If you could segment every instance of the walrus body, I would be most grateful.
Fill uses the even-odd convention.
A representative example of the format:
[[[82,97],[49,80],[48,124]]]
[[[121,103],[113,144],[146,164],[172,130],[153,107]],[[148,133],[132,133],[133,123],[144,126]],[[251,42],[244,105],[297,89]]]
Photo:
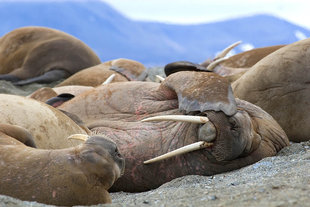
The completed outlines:
[[[233,82],[239,78],[253,66],[262,59],[268,55],[285,46],[286,45],[277,45],[273,46],[252,49],[232,56],[216,64],[214,63],[220,60],[207,60],[200,64],[197,64],[185,61],[179,61],[170,63],[165,66],[165,71],[166,77],[173,73],[180,71],[199,71],[214,72],[222,76],[227,78],[231,82]],[[216,65],[211,66],[212,64]]]
[[[76,38],[70,35],[60,31],[48,28],[40,27],[25,27],[14,30],[0,38],[0,75],[0,80],[5,80],[13,82],[16,85],[23,85],[35,82],[42,83],[47,83],[66,78],[80,70],[99,64],[100,60],[96,54],[85,44]]]
[[[65,139],[70,135],[79,133],[82,134],[87,134],[88,131],[83,128],[82,122],[80,126],[67,116],[58,110],[46,104],[32,99],[14,95],[0,94],[0,124],[11,124],[20,126],[26,129],[31,133],[38,148],[45,149],[57,149],[69,147],[77,145],[82,142],[75,140],[69,140]]]
[[[49,87],[44,87],[39,89],[35,91],[31,94],[26,97],[28,97],[42,102],[46,102],[47,100],[57,96],[61,94],[70,94],[74,96],[77,96],[85,92],[93,89],[94,88],[90,86],[74,85],[69,85],[67,86],[63,86],[51,88]]]
[[[22,200],[35,201],[42,203],[62,206],[85,205],[92,205],[102,203],[110,203],[111,201],[108,191],[107,191],[121,174],[124,168],[124,160],[118,153],[115,143],[101,137],[92,137],[85,143],[75,147],[58,150],[48,150],[36,149],[28,146],[17,140],[32,140],[31,134],[26,130],[20,127],[11,125],[0,124],[0,194],[11,196]]]
[[[310,77],[310,38],[290,44],[265,57],[256,64],[247,72],[236,81],[232,85],[235,96],[248,101],[259,106],[272,115],[275,119],[285,131],[291,141],[305,141],[310,139],[310,128],[308,127],[310,123],[310,107],[309,103],[310,97],[310,89],[309,85]]]
[[[166,182],[178,177],[191,174],[210,175],[236,169],[253,163],[265,157],[274,155],[282,148],[289,144],[285,133],[272,117],[261,109],[247,102],[234,99],[228,81],[215,74],[200,72],[179,72],[168,76],[162,84],[147,82],[131,82],[113,83],[105,86],[101,86],[74,98],[59,107],[61,109],[77,115],[84,121],[91,131],[102,133],[116,142],[126,160],[126,169],[124,175],[112,186],[111,191],[143,191],[155,188]],[[182,155],[152,164],[143,164],[144,161],[157,156],[195,142],[203,140],[209,140],[212,135],[212,147]],[[154,116],[166,114],[203,116],[209,118],[210,122],[203,124],[182,122],[164,121],[152,123],[141,122],[142,119]]]
[[[113,74],[116,75],[111,82],[123,82],[133,80],[138,80],[141,74],[144,74],[146,69],[143,64],[133,60],[121,58],[109,61],[103,63],[83,70],[73,75],[57,85],[57,87],[62,86],[74,85],[91,86],[95,87],[100,85],[108,78]]]

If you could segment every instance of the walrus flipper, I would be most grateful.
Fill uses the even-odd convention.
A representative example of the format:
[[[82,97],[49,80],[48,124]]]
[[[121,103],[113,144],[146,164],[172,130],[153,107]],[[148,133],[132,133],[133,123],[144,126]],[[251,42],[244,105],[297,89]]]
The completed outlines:
[[[2,74],[4,75],[0,75],[0,80],[3,80],[13,82],[17,82],[21,80],[21,79],[16,76],[9,74]]]
[[[0,131],[15,139],[19,141],[27,146],[31,147],[36,148],[36,144],[35,143],[33,137],[28,130],[20,126],[8,124],[0,124]]]
[[[70,75],[67,71],[59,69],[54,69],[56,70],[52,70],[45,73],[43,75],[28,79],[15,82],[12,83],[17,86],[22,86],[27,84],[36,83],[49,83],[63,79],[67,78]]]
[[[196,71],[200,72],[203,71],[210,72],[212,71],[208,71],[205,67],[198,64],[193,63],[188,61],[176,61],[178,62],[173,62],[166,65],[164,68],[165,73],[167,77],[172,74],[177,72],[184,71]]]

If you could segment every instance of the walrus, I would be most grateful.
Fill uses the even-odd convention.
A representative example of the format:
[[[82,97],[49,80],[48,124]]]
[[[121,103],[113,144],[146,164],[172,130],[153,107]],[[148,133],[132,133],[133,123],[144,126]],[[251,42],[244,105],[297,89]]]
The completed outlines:
[[[113,74],[116,74],[112,82],[120,82],[136,80],[144,80],[146,75],[146,70],[145,66],[141,63],[137,61],[123,58],[119,58],[114,60],[108,61],[92,67],[82,70],[71,76],[57,85],[56,87],[72,85],[76,85],[89,86],[95,87],[103,83],[107,78]]]
[[[82,93],[93,89],[94,87],[89,86],[75,85],[70,85],[66,86],[61,86],[52,88],[48,87],[43,87],[38,89],[29,95],[27,97],[43,102],[45,102],[50,99],[58,96],[59,95],[66,94],[70,94],[71,96],[71,98],[75,96],[79,95]],[[67,99],[68,100],[63,100],[65,101],[69,100]]]
[[[248,101],[259,106],[272,115],[275,119],[285,131],[291,141],[299,142],[310,140],[310,131],[309,127],[310,121],[310,108],[309,104],[310,96],[310,89],[309,85],[310,77],[310,38],[287,45],[281,48],[262,59],[236,81],[232,83],[232,86],[235,96]]]
[[[110,140],[100,136],[92,136],[83,144],[70,148],[54,150],[35,149],[34,140],[30,132],[23,128],[15,125],[0,124],[0,194],[11,196],[23,200],[31,201],[60,206],[87,205],[93,205],[103,203],[111,203],[111,199],[109,195],[108,190],[116,180],[120,177],[124,170],[124,159],[119,153],[116,144]]]
[[[233,82],[239,78],[253,66],[262,59],[268,55],[285,46],[286,45],[275,45],[266,47],[256,48],[243,52],[237,54],[229,57],[225,57],[230,50],[237,46],[241,42],[238,42],[231,45],[226,48],[218,55],[212,60],[207,60],[200,64],[193,63],[188,61],[178,61],[167,64],[164,69],[166,76],[168,76],[173,73],[180,71],[197,71],[214,72],[222,76],[227,78],[231,82]]]
[[[170,74],[162,83],[134,81],[113,83],[97,87],[93,90],[81,94],[62,104],[57,108],[78,115],[92,132],[102,133],[117,144],[126,161],[126,167],[124,175],[112,186],[111,191],[139,192],[153,189],[175,178],[187,175],[211,175],[237,169],[254,163],[265,157],[272,156],[289,144],[288,138],[283,130],[273,118],[260,108],[248,102],[235,98],[228,80],[214,73],[187,71]],[[194,146],[196,151],[190,152],[153,163],[148,160],[188,145]],[[177,115],[177,121],[172,119],[170,115]],[[158,116],[165,116],[165,118],[158,119]],[[154,120],[157,116],[156,122],[148,122]]]
[[[81,70],[101,63],[100,59],[91,48],[78,39],[62,31],[44,27],[24,27],[13,30],[0,38],[0,80],[6,80],[11,82],[16,85],[23,85],[36,82],[39,83],[48,83],[66,78],[75,73]]]
[[[33,99],[15,95],[4,94],[0,94],[0,124],[8,124],[17,125],[26,129],[31,133],[38,148],[45,149],[57,149],[75,146],[81,143],[81,141],[64,139],[72,134],[88,134],[89,131],[82,121],[72,115],[70,119],[70,113],[65,114],[58,110],[42,102]],[[73,121],[74,118],[76,122]]]

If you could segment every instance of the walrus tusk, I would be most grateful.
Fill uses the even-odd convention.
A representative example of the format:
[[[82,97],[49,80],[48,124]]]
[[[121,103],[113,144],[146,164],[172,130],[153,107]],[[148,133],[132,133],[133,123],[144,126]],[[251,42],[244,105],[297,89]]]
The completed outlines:
[[[87,140],[89,137],[89,135],[81,134],[72,134],[74,135],[70,135],[67,139],[74,139],[78,140],[87,141]]]
[[[215,60],[225,57],[232,49],[239,45],[242,41],[237,41],[239,42],[236,42],[230,45],[220,52],[214,59]]]
[[[158,75],[156,75],[156,79],[157,77],[161,82],[165,80],[166,79]]]
[[[147,118],[140,121],[142,122],[159,121],[179,121],[195,123],[205,123],[209,122],[209,119],[206,117],[202,116],[198,116],[182,115],[164,115],[162,116],[158,116]]]
[[[179,155],[190,152],[197,150],[202,149],[209,147],[213,145],[213,143],[209,143],[204,141],[200,141],[189,145],[184,146],[180,148],[167,153],[151,159],[143,162],[144,164],[148,164],[156,162],[173,157]]]
[[[226,60],[227,59],[229,58],[227,57],[222,57],[224,58],[220,58],[212,62],[208,65],[206,69],[210,71],[214,71],[212,70],[220,63]]]
[[[111,83],[115,76],[115,74],[113,74],[109,76],[102,84],[103,85],[105,85]]]

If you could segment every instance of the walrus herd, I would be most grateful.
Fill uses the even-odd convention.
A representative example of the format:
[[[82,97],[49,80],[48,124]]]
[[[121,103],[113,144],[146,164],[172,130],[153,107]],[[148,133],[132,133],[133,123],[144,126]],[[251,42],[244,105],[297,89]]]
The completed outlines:
[[[308,126],[310,122],[309,102],[310,38],[290,44],[258,48],[226,58],[225,56],[237,43],[229,47],[216,57],[200,64],[183,61],[168,63],[165,67],[166,76],[160,83],[150,81],[147,77],[147,68],[137,61],[121,58],[102,63],[94,51],[81,41],[70,35],[54,29],[39,27],[25,27],[14,30],[0,38],[0,80],[10,81],[17,86],[35,83],[59,82],[54,88],[44,87],[35,91],[27,97],[0,93],[0,193],[24,200],[62,206],[83,205],[92,205],[112,202],[108,192],[124,191],[129,192],[141,192],[156,188],[176,178],[187,175],[210,175],[238,169],[256,162],[266,157],[275,155],[292,141],[297,142],[310,140],[310,132]]]

